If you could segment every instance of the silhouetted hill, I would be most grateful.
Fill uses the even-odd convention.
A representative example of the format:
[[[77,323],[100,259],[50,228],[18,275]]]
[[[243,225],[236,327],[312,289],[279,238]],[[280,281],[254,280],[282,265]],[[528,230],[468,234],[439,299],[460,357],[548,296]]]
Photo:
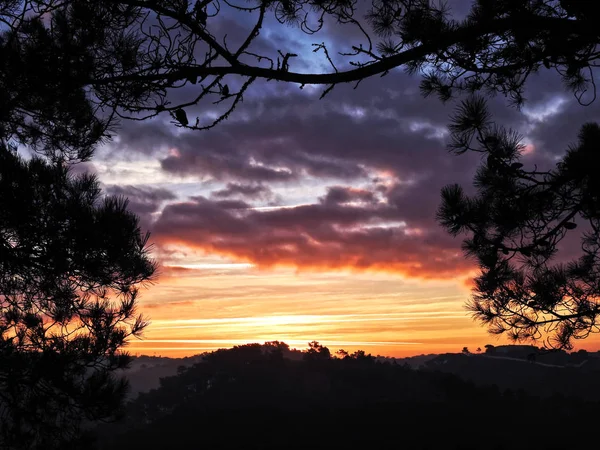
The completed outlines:
[[[465,380],[471,381],[479,385],[495,385],[502,389],[523,390],[532,395],[550,396],[556,394],[568,396],[576,396],[592,400],[600,400],[600,393],[595,389],[600,372],[598,362],[589,362],[579,367],[552,366],[548,364],[531,362],[524,360],[482,355],[445,354],[428,361],[424,366],[424,370],[435,371],[440,371],[456,375]]]
[[[378,357],[376,361],[383,362],[389,362],[398,364],[402,365],[406,365],[413,369],[418,369],[424,367],[425,363],[438,356],[437,354],[423,354],[410,357],[402,358],[388,358]]]
[[[562,351],[550,352],[531,346],[508,345],[497,347],[490,347],[486,353],[451,353],[439,355],[425,362],[420,368],[451,373],[479,385],[495,385],[502,389],[521,389],[532,395],[550,396],[556,394],[575,396],[592,400],[600,400],[600,394],[594,387],[600,374],[600,360],[599,353],[590,353],[583,351],[568,353]]]
[[[122,372],[129,379],[130,387],[129,398],[135,398],[141,392],[145,392],[159,387],[160,378],[175,375],[179,367],[183,366],[186,367],[201,361],[203,355],[181,358],[175,358],[148,356],[142,356],[134,357],[132,362],[129,368]]]
[[[100,449],[121,449],[142,448],[146,450],[171,448],[244,449],[333,448],[506,449],[569,448],[572,443],[571,423],[583,429],[591,423],[600,403],[567,398],[559,395],[540,398],[521,391],[502,391],[496,387],[477,386],[452,374],[433,369],[436,363],[424,370],[413,370],[406,364],[383,362],[361,352],[342,358],[331,358],[329,352],[320,347],[311,347],[301,360],[284,358],[281,348],[253,344],[206,354],[201,362],[179,370],[177,375],[161,379],[159,388],[142,394],[130,404],[125,421],[101,428]],[[442,366],[466,367],[480,363],[479,368],[491,367],[495,370],[507,361],[476,356],[440,355],[429,362],[448,360]],[[511,361],[528,368],[527,363]]]
[[[179,358],[172,358],[168,357],[143,355],[134,357],[129,368],[122,372],[124,376],[128,379],[130,385],[129,398],[136,398],[139,393],[146,392],[159,387],[161,378],[176,375],[180,367],[187,367],[202,361],[209,352],[205,352],[194,356]],[[292,360],[302,360],[303,354],[301,351],[292,349],[286,346],[282,350],[282,354],[284,358]]]
[[[405,358],[376,357],[376,361],[408,366],[413,369],[433,370],[453,374],[479,385],[496,385],[502,389],[522,389],[534,395],[551,395],[555,394],[584,396],[600,400],[600,391],[597,395],[590,387],[600,373],[600,353],[577,352],[569,354],[564,352],[547,353],[531,346],[516,346],[508,345],[495,348],[493,352],[468,354],[456,353],[419,355]],[[149,356],[141,356],[134,358],[132,366],[124,372],[131,384],[130,398],[135,398],[139,393],[158,388],[160,384],[160,378],[176,375],[179,367],[187,367],[202,361],[207,353],[190,357],[176,358]],[[286,349],[284,358],[301,362],[303,354],[298,351]],[[537,352],[535,362],[528,359],[532,353],[531,348]]]

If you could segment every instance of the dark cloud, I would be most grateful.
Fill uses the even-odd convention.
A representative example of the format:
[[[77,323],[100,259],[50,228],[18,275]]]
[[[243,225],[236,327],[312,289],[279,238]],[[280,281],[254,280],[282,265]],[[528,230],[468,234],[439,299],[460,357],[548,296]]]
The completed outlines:
[[[175,195],[167,189],[144,186],[121,185],[109,185],[104,188],[105,194],[126,197],[129,201],[129,209],[140,217],[140,223],[144,229],[149,229],[153,220],[153,215],[159,211],[160,207],[164,202],[176,199]]]
[[[166,158],[161,160],[163,170],[180,175],[209,175],[218,180],[226,180],[230,179],[259,182],[279,182],[297,179],[297,175],[288,168],[282,168],[270,167],[255,163],[252,158],[250,153],[245,154],[242,149],[234,147],[221,148],[207,143],[206,147],[201,144],[190,148],[189,143],[181,139],[179,151],[174,152]]]
[[[446,278],[464,275],[472,267],[462,256],[456,242],[450,239],[437,228],[415,230],[400,223],[404,216],[397,208],[384,202],[358,205],[345,205],[327,202],[327,195],[321,202],[302,206],[265,210],[255,209],[242,202],[234,206],[196,196],[192,201],[168,205],[154,225],[154,238],[159,244],[176,243],[254,263],[260,266],[289,266],[305,269],[333,270],[340,269],[389,271],[417,277],[434,278]]]
[[[276,196],[268,186],[261,184],[251,184],[227,183],[226,188],[211,192],[211,197],[218,198],[228,198],[237,196],[254,200],[273,200]]]
[[[418,78],[401,73],[393,73],[382,79],[367,79],[356,91],[350,86],[339,86],[322,101],[317,100],[315,93],[308,94],[289,85],[272,84],[282,91],[281,95],[265,91],[264,96],[246,99],[231,118],[212,131],[175,133],[176,129],[172,124],[154,123],[154,130],[137,129],[137,123],[128,123],[129,130],[121,136],[121,146],[135,148],[137,136],[152,143],[147,145],[141,140],[140,151],[149,148],[169,148],[169,153],[161,158],[161,167],[167,172],[179,175],[209,177],[228,182],[279,182],[288,183],[309,177],[324,179],[352,180],[368,176],[372,170],[393,171],[395,175],[404,178],[415,178],[427,173],[435,173],[439,168],[455,170],[446,164],[445,131],[455,104],[442,104],[435,98],[423,99],[418,90]],[[491,102],[490,107],[495,118],[504,125],[516,126],[525,119],[514,109],[506,108],[502,102]]]
[[[322,203],[327,204],[341,204],[355,202],[373,203],[377,201],[375,193],[365,189],[360,189],[343,186],[333,186],[328,188],[326,196],[321,199]]]
[[[249,106],[262,111],[254,120],[227,121],[216,132],[198,133],[165,134],[155,131],[148,134],[154,146],[170,148],[169,154],[161,159],[161,167],[167,172],[179,175],[195,175],[201,178],[209,176],[219,180],[234,182],[291,182],[309,176],[314,178],[348,180],[366,177],[370,170],[391,170],[404,177],[411,177],[431,168],[432,160],[446,155],[442,138],[444,124],[430,119],[421,123],[419,118],[404,117],[392,109],[383,112],[374,107],[367,110],[359,104],[320,103],[301,94],[296,94],[285,99],[271,98],[249,102]],[[130,147],[135,146],[136,130],[123,135],[122,143]]]
[[[577,143],[578,134],[582,125],[588,122],[600,122],[600,102],[595,102],[588,106],[582,106],[573,97],[566,97],[563,102],[556,106],[556,112],[534,124],[533,130],[529,135],[533,142],[537,150],[542,151],[552,157],[559,157],[565,154],[566,150],[572,145]]]
[[[89,162],[81,162],[70,165],[70,173],[75,176],[85,174],[97,174],[97,167],[93,163],[88,161]]]
[[[114,150],[105,156],[112,158],[119,156],[121,160],[137,154],[156,155],[168,148],[172,145],[174,127],[156,119],[146,121],[124,122],[119,129],[119,133],[114,142],[111,146]]]

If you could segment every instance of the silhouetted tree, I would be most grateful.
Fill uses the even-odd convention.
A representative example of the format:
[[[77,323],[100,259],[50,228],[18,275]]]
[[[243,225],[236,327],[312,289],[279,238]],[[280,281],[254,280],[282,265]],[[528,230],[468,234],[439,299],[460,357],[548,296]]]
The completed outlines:
[[[470,352],[468,348],[469,347],[463,347],[462,352],[464,354],[470,354]]]
[[[285,342],[275,341],[269,341],[264,343],[262,347],[262,351],[273,361],[282,361],[290,352],[289,346]]]
[[[336,351],[336,356],[337,354],[339,358],[343,359],[349,357],[351,357],[350,356],[349,352],[343,349],[338,349],[340,350]]]
[[[600,127],[593,123],[582,126],[577,141],[555,165],[547,170],[525,166],[520,160],[524,147],[517,132],[493,124],[482,98],[475,97],[462,103],[450,126],[453,139],[451,147],[455,153],[478,152],[483,158],[474,180],[476,195],[468,197],[459,185],[446,186],[442,192],[443,201],[438,214],[440,222],[454,236],[467,232],[468,238],[462,243],[466,255],[475,258],[482,271],[475,281],[474,295],[467,308],[495,334],[506,333],[514,341],[546,338],[546,345],[552,348],[571,348],[573,339],[583,338],[597,330],[597,322],[600,311],[600,179],[597,174],[600,167]],[[581,244],[581,257],[570,261],[563,255],[565,248],[574,246],[562,241],[569,235],[579,236]]]
[[[320,344],[316,341],[308,342],[309,347],[306,351],[304,355],[304,359],[308,361],[313,361],[328,360],[331,358],[331,354],[329,348],[324,346]]]
[[[484,347],[485,349],[485,353],[487,354],[491,354],[495,352],[495,346],[494,346],[490,344],[486,344]]]
[[[374,356],[369,353],[368,354],[364,351],[362,350],[358,350],[353,353],[353,354],[349,355],[349,359],[362,363],[373,363],[377,360]]]
[[[597,3],[584,0],[473,0],[467,15],[458,19],[446,2],[429,0],[375,0],[360,2],[345,0],[255,0],[239,3],[205,0],[30,0],[26,2],[1,1],[0,14],[4,32],[0,36],[0,89],[1,121],[6,133],[31,144],[44,143],[43,148],[52,152],[75,149],[79,157],[88,155],[89,144],[103,135],[114,117],[148,118],[162,113],[169,114],[178,126],[196,129],[210,128],[226,118],[258,79],[324,86],[323,96],[339,83],[357,83],[370,76],[385,75],[397,67],[423,76],[422,88],[425,95],[435,93],[445,100],[462,91],[500,92],[522,103],[525,79],[544,68],[555,69],[581,102],[583,93],[594,91],[592,71],[598,62]],[[273,18],[281,24],[315,36],[312,50],[321,56],[330,69],[322,73],[298,72],[303,64],[293,62],[306,54],[300,46],[276,48],[271,53],[257,39],[267,21],[273,26]],[[326,24],[342,29],[348,41],[338,48],[329,48],[317,37]],[[202,119],[189,117],[184,109],[202,102],[213,113]],[[195,92],[189,98],[173,101],[167,93],[190,84]],[[248,28],[232,31],[223,19],[241,15]]]
[[[339,357],[341,359],[348,361],[371,362],[375,362],[376,358],[370,354],[368,354],[362,350],[358,350],[353,353],[350,353],[340,348],[336,353]]]
[[[145,320],[135,312],[139,283],[149,280],[155,268],[146,251],[147,236],[140,234],[137,217],[128,211],[126,200],[114,197],[102,197],[98,182],[90,175],[72,176],[67,166],[51,164],[37,157],[26,161],[5,146],[0,146],[0,449],[75,448],[83,426],[91,421],[112,419],[119,413],[128,384],[114,372],[127,366],[130,357],[121,351],[129,336],[139,336],[146,324]]]
[[[289,345],[284,342],[276,341],[268,341],[263,344],[263,351],[267,354],[273,358],[278,359],[282,358],[290,352]]]

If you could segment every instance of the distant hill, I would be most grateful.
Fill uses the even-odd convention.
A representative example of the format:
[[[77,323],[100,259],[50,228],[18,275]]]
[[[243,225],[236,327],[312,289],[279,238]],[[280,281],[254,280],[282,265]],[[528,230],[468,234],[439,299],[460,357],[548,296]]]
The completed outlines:
[[[578,367],[556,367],[507,356],[449,354],[405,359],[377,358],[359,352],[340,358],[332,358],[327,348],[315,345],[308,352],[288,354],[284,343],[267,346],[252,344],[206,354],[200,362],[176,369],[176,375],[162,378],[158,388],[141,394],[130,403],[123,422],[100,426],[98,448],[104,450],[187,448],[228,449],[399,448],[437,449],[557,449],[572,448],[575,423],[577,430],[592,429],[600,403],[583,396],[579,399],[558,395],[546,395],[558,392],[581,394],[598,372],[586,363]],[[140,360],[138,366],[149,370],[175,366],[175,361],[156,361],[152,367]],[[519,389],[524,386],[544,396],[540,397]],[[580,386],[579,391],[564,387],[569,384]],[[550,433],[545,432],[549,424],[557,424]],[[415,371],[410,365],[424,367]],[[534,380],[546,387],[535,386]],[[497,386],[482,386],[491,382]]]
[[[180,358],[145,356],[134,357],[132,362],[129,368],[123,371],[123,375],[129,380],[130,386],[129,397],[133,399],[141,392],[146,392],[159,387],[160,378],[176,375],[179,367],[187,367],[198,362],[202,361],[202,355],[198,355],[190,357]]]
[[[533,395],[549,396],[558,394],[568,396],[574,396],[591,400],[600,400],[600,393],[597,389],[597,384],[600,373],[600,358],[591,357],[578,365],[554,365],[550,363],[529,361],[515,357],[503,356],[495,356],[484,354],[443,354],[429,360],[423,366],[423,370],[430,371],[439,371],[456,375],[465,380],[474,382],[479,385],[495,385],[502,389],[522,390]]]
[[[123,375],[127,378],[130,384],[129,398],[134,399],[140,393],[146,392],[159,387],[161,378],[172,376],[176,375],[180,368],[186,368],[203,360],[204,356],[211,352],[206,352],[194,356],[179,358],[172,358],[168,357],[143,355],[134,357],[129,368],[123,371]],[[303,356],[302,351],[291,349],[286,345],[281,348],[283,358],[292,360],[301,361]],[[275,345],[279,343],[275,341],[267,344]]]
[[[415,356],[403,358],[390,358],[389,360],[395,361],[398,364],[404,364],[408,365],[411,369],[419,369],[423,367],[429,361],[437,357],[437,354],[424,354]]]
[[[480,385],[496,385],[502,389],[520,389],[539,395],[550,395],[558,393],[565,395],[590,395],[590,388],[594,377],[600,374],[600,352],[577,352],[573,353],[559,352],[548,353],[532,346],[506,345],[495,347],[485,353],[473,353],[466,355],[462,353],[430,354],[403,358],[383,357],[376,357],[377,361],[405,365],[411,368],[450,373]],[[131,384],[130,398],[134,398],[140,393],[159,388],[160,378],[176,375],[179,367],[187,367],[202,361],[204,354],[181,358],[175,358],[148,356],[135,357],[130,368],[123,372]],[[284,358],[301,362],[303,355],[300,351],[285,349]],[[544,377],[549,382],[540,382],[540,377]],[[532,354],[536,355],[534,360],[530,359]]]

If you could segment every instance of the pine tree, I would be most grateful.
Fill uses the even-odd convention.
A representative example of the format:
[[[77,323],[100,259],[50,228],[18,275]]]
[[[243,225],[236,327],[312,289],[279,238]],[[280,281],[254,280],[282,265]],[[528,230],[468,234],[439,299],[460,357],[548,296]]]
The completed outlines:
[[[466,255],[475,259],[480,268],[480,274],[475,280],[474,294],[467,308],[495,334],[506,333],[514,341],[544,339],[548,347],[570,349],[574,339],[581,339],[596,331],[600,308],[600,181],[597,175],[600,165],[600,127],[596,122],[583,125],[575,145],[568,149],[563,158],[547,170],[525,166],[521,159],[524,146],[518,133],[494,124],[482,98],[474,97],[462,103],[452,121],[452,149],[455,153],[478,152],[483,156],[474,180],[476,195],[468,196],[460,185],[447,185],[442,192],[443,201],[438,213],[439,222],[453,235],[468,234],[462,245]],[[581,255],[572,261],[565,257],[565,239],[570,233],[580,237]]]
[[[147,236],[140,232],[137,217],[127,210],[127,203],[123,198],[103,197],[97,180],[91,175],[74,176],[67,165],[52,164],[38,157],[27,161],[5,146],[0,148],[0,447],[4,449],[75,448],[82,436],[84,426],[96,420],[110,420],[118,414],[125,398],[127,383],[116,375],[118,370],[127,366],[130,357],[122,350],[128,337],[140,335],[147,322],[135,311],[139,284],[150,280],[155,268],[147,253]]]

